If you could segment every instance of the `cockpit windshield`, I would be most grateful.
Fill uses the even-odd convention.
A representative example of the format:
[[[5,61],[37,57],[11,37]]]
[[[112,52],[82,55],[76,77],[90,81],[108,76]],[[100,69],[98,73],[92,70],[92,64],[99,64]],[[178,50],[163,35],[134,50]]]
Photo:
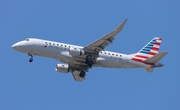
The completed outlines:
[[[28,37],[26,40],[25,38],[25,41],[29,41]]]

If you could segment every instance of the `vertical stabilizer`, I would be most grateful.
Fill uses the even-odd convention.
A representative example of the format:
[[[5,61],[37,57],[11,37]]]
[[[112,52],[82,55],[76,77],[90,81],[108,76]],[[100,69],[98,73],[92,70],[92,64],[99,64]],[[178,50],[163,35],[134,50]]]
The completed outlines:
[[[142,48],[139,52],[135,54],[136,55],[132,57],[132,60],[140,62],[144,62],[143,61],[148,59],[158,54],[158,53],[162,39],[163,38],[155,37],[151,40],[151,41]]]

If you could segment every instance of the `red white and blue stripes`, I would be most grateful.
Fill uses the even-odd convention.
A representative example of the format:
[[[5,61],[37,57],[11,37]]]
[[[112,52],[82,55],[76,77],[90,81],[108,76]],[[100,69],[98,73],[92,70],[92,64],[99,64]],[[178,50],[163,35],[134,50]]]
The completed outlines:
[[[143,61],[148,59],[149,58],[154,56],[158,53],[162,39],[163,38],[154,37],[156,38],[154,38],[146,45],[137,53],[136,52],[135,56],[133,56],[131,60],[138,61],[139,62],[143,62]]]

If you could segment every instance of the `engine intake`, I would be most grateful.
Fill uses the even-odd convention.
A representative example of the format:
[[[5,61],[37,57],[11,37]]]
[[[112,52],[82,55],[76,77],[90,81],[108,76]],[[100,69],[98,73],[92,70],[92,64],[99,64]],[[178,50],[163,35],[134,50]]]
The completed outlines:
[[[56,67],[56,69],[55,69],[57,72],[68,73],[70,69],[68,64],[57,64]]]
[[[69,55],[76,56],[80,56],[84,54],[84,51],[78,48],[69,48]]]

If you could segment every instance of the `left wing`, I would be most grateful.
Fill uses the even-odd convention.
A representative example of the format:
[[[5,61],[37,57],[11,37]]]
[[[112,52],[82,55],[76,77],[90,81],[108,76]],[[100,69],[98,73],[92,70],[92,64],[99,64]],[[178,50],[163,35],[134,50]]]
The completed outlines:
[[[109,44],[113,42],[114,38],[123,28],[127,20],[126,18],[116,29],[106,35],[92,43],[85,47],[84,46],[84,51],[86,51],[96,53],[98,54],[100,51],[105,50],[103,49],[109,45]]]
[[[85,75],[84,77],[80,77],[79,73],[80,75],[80,72],[76,70],[75,70],[71,72],[75,80],[75,81],[82,82],[84,79],[85,81]]]
[[[85,80],[86,75],[86,71],[87,73],[89,68],[87,65],[81,64],[75,64],[69,63],[70,72],[71,72],[75,80],[75,81],[82,82],[84,80]],[[80,75],[81,73],[82,71],[84,74],[85,75]]]

